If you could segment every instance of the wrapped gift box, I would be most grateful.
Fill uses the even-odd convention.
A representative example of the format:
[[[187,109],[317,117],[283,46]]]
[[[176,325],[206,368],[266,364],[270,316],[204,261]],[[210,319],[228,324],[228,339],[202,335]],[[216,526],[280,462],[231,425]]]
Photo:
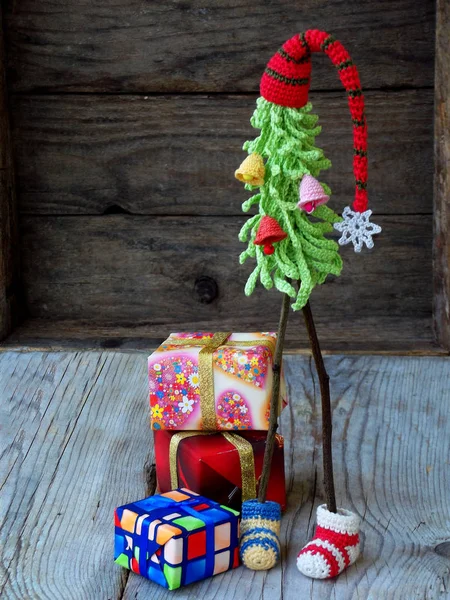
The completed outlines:
[[[185,489],[177,489],[164,494],[155,496],[117,508],[115,512],[115,562],[171,590],[228,570],[239,565],[238,550],[239,529],[237,512]]]
[[[174,333],[149,357],[148,366],[151,415],[153,430],[267,430],[273,373],[272,369],[273,355],[276,341],[274,333]],[[286,402],[286,387],[282,375],[279,405],[280,413]]]
[[[254,431],[234,433],[171,432],[173,431],[154,431],[156,470],[159,489],[164,492],[179,486],[183,486],[223,504],[240,510],[242,501],[256,496],[259,478],[261,474],[267,433]],[[284,511],[286,502],[284,459],[284,441],[281,435],[277,435],[266,499],[278,502]]]

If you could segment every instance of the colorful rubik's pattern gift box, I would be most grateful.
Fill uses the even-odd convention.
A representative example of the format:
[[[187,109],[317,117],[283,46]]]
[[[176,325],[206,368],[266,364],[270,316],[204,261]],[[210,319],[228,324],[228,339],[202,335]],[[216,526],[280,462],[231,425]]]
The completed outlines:
[[[153,429],[186,430],[268,430],[269,409],[273,372],[272,367],[276,339],[273,333],[198,333],[174,333],[149,357],[148,366],[151,415]],[[286,405],[286,388],[282,377],[279,412]]]
[[[180,486],[186,487],[202,495],[240,511],[242,502],[257,497],[258,483],[261,474],[267,433],[254,431],[234,433],[224,432],[213,433],[184,431],[178,432],[160,430],[154,432],[156,468],[159,491],[165,492]],[[278,502],[284,511],[286,504],[284,457],[284,441],[281,435],[276,435],[274,452],[266,499]]]
[[[119,507],[115,512],[115,562],[171,590],[226,571],[239,565],[238,551],[239,531],[238,512],[196,494],[186,489],[177,489],[164,494],[155,496]]]

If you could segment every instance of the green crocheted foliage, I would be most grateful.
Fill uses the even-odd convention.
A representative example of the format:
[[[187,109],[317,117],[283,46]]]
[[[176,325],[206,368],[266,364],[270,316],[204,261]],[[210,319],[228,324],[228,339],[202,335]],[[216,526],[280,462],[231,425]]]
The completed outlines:
[[[249,257],[256,259],[257,264],[250,276],[245,287],[245,295],[251,295],[259,279],[266,289],[273,287],[295,299],[292,308],[299,311],[306,303],[315,285],[323,283],[329,274],[339,276],[343,263],[338,252],[338,244],[324,235],[333,231],[333,223],[343,220],[326,205],[319,206],[310,216],[298,209],[300,179],[306,174],[317,177],[321,171],[330,168],[331,164],[322,151],[313,144],[322,127],[317,126],[318,116],[311,113],[312,107],[310,103],[298,110],[276,105],[260,97],[257,101],[257,107],[251,119],[251,124],[262,132],[255,140],[246,142],[243,147],[249,154],[257,151],[265,160],[265,181],[259,192],[244,202],[242,208],[245,213],[254,205],[259,204],[259,212],[247,220],[239,234],[240,241],[248,243],[248,247],[240,256],[241,264]],[[261,247],[253,244],[261,219],[265,214],[274,217],[289,237],[274,245],[276,251],[271,255],[265,255]],[[291,280],[300,282],[298,292],[291,283]],[[331,194],[329,187],[321,183],[327,194]],[[255,189],[250,185],[245,185],[246,189]]]

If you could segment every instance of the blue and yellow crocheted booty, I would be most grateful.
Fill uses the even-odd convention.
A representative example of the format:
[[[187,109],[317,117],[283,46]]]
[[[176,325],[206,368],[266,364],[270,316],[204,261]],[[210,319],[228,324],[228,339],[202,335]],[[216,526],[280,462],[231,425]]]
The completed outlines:
[[[244,502],[242,506],[240,548],[240,557],[243,564],[248,568],[254,570],[266,570],[270,569],[278,562],[280,555],[280,546],[279,537],[281,517],[281,508],[278,503],[271,501],[261,503],[256,499],[252,499]]]

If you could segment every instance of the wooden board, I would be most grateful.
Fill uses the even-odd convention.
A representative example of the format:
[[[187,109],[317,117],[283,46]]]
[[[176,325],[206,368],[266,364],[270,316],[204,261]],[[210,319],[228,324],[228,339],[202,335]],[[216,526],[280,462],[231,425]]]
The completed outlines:
[[[0,41],[0,341],[4,339],[14,328],[20,320],[21,314],[21,298],[19,260],[17,249],[18,241],[18,233],[17,212],[10,126],[8,103],[5,75],[5,53],[3,37]],[[0,7],[0,31],[3,31],[3,19],[2,10]]]
[[[25,217],[22,225],[23,273],[30,316],[52,320],[76,320],[88,329],[93,325],[151,328],[154,337],[165,337],[167,332],[194,329],[247,331],[276,328],[281,297],[277,291],[268,292],[261,287],[248,299],[242,294],[245,281],[252,268],[251,263],[238,265],[238,254],[245,246],[236,239],[244,219],[240,217],[198,217],[195,222],[196,237],[192,235],[192,219],[180,217],[134,217],[120,214],[101,217]],[[312,304],[323,346],[338,341],[343,347],[361,344],[369,351],[376,342],[389,348],[391,342],[431,341],[431,305],[431,217],[393,216],[378,219],[385,232],[377,241],[376,251],[358,255],[348,246],[342,249],[345,264],[343,274],[314,290]],[[217,296],[205,296],[199,280],[206,277],[210,284],[217,287]],[[297,321],[292,326],[291,338],[299,342]]]
[[[134,91],[153,92],[208,91],[256,91],[265,64],[287,38],[308,28],[317,27],[330,31],[346,44],[355,62],[363,71],[363,84],[368,88],[391,86],[431,86],[433,81],[434,0],[392,0],[385,2],[360,1],[357,8],[344,1],[306,0],[297,6],[290,0],[271,2],[243,0],[177,0],[173,2],[143,2],[135,0],[117,0],[112,7],[110,2],[67,2],[63,0],[17,1],[9,0],[7,4],[10,83],[15,90],[101,91],[116,92]],[[320,89],[340,88],[338,80],[329,60],[316,59],[313,86]]]
[[[288,509],[282,520],[282,562],[270,572],[254,572],[241,568],[177,591],[179,599],[196,597],[270,599],[346,600],[352,598],[443,600],[450,598],[449,557],[450,539],[448,493],[450,483],[448,406],[450,358],[326,357],[326,364],[331,380],[334,426],[334,448],[337,502],[362,516],[363,555],[355,566],[334,581],[314,582],[298,574],[295,564],[297,552],[313,534],[315,508],[323,499],[321,476],[320,405],[317,380],[307,357],[285,357],[286,374],[291,400],[281,419],[281,430],[284,436]],[[58,600],[68,598],[129,600],[173,598],[173,594],[112,563],[113,507],[146,496],[153,490],[153,452],[148,422],[146,391],[146,354],[134,353],[22,353],[4,352],[0,354],[0,382],[9,404],[1,404],[2,422],[7,424],[2,450],[2,507],[0,592],[5,600],[20,598]]]
[[[127,326],[103,325],[75,320],[56,321],[49,319],[29,318],[14,331],[2,344],[3,348],[19,350],[44,350],[91,349],[139,350],[151,351],[157,348],[167,336],[169,332],[179,330],[179,323],[170,323],[159,325],[133,325]],[[347,322],[331,321],[319,312],[314,304],[315,319],[320,336],[322,349],[325,354],[345,353],[358,354],[407,355],[433,356],[440,355],[448,356],[448,351],[437,344],[431,330],[430,316],[403,318],[400,323],[397,317],[378,317],[376,323],[370,323],[371,333],[378,329],[378,338],[366,337],[362,325],[360,330]],[[293,354],[310,354],[308,341],[301,315],[291,314],[286,340],[286,351]],[[183,325],[184,329],[193,331],[211,329],[212,323],[197,320]],[[247,328],[260,329],[264,321],[247,321]],[[231,327],[233,323],[227,322]]]
[[[143,360],[136,362],[134,355],[78,354],[66,355],[25,354],[12,373],[9,367],[19,355],[9,355],[1,366],[2,387],[6,383],[11,410],[7,421],[8,438],[2,457],[10,468],[2,479],[2,504],[6,510],[2,512],[1,541],[3,551],[0,590],[2,598],[12,597],[13,593],[32,600],[57,594],[59,598],[111,598],[110,589],[116,599],[127,577],[111,563],[112,548],[107,526],[118,500],[130,501],[146,495],[146,465],[152,462],[151,436],[147,427],[146,376]],[[35,581],[29,570],[41,573]],[[55,574],[48,580],[43,574],[47,571]]]
[[[436,3],[438,8],[436,42],[436,87],[435,110],[435,191],[434,214],[434,324],[437,339],[442,346],[450,350],[450,173],[450,84],[448,75],[450,68],[450,50],[449,45],[450,23],[450,4],[444,0],[440,0]]]
[[[241,215],[241,204],[249,195],[233,177],[234,171],[246,155],[241,150],[244,140],[255,138],[258,132],[250,127],[249,120],[255,106],[255,96],[129,96],[16,96],[14,103],[14,137],[21,212],[29,214],[98,214],[120,210],[135,214]],[[410,90],[398,92],[367,92],[366,99],[369,127],[369,196],[372,209],[380,214],[420,214],[432,212],[432,168],[433,90]],[[319,116],[323,131],[316,141],[333,163],[333,168],[321,175],[335,192],[332,199],[333,206],[342,208],[352,200],[354,180],[352,170],[353,157],[352,126],[344,92],[312,94],[314,110]]]

